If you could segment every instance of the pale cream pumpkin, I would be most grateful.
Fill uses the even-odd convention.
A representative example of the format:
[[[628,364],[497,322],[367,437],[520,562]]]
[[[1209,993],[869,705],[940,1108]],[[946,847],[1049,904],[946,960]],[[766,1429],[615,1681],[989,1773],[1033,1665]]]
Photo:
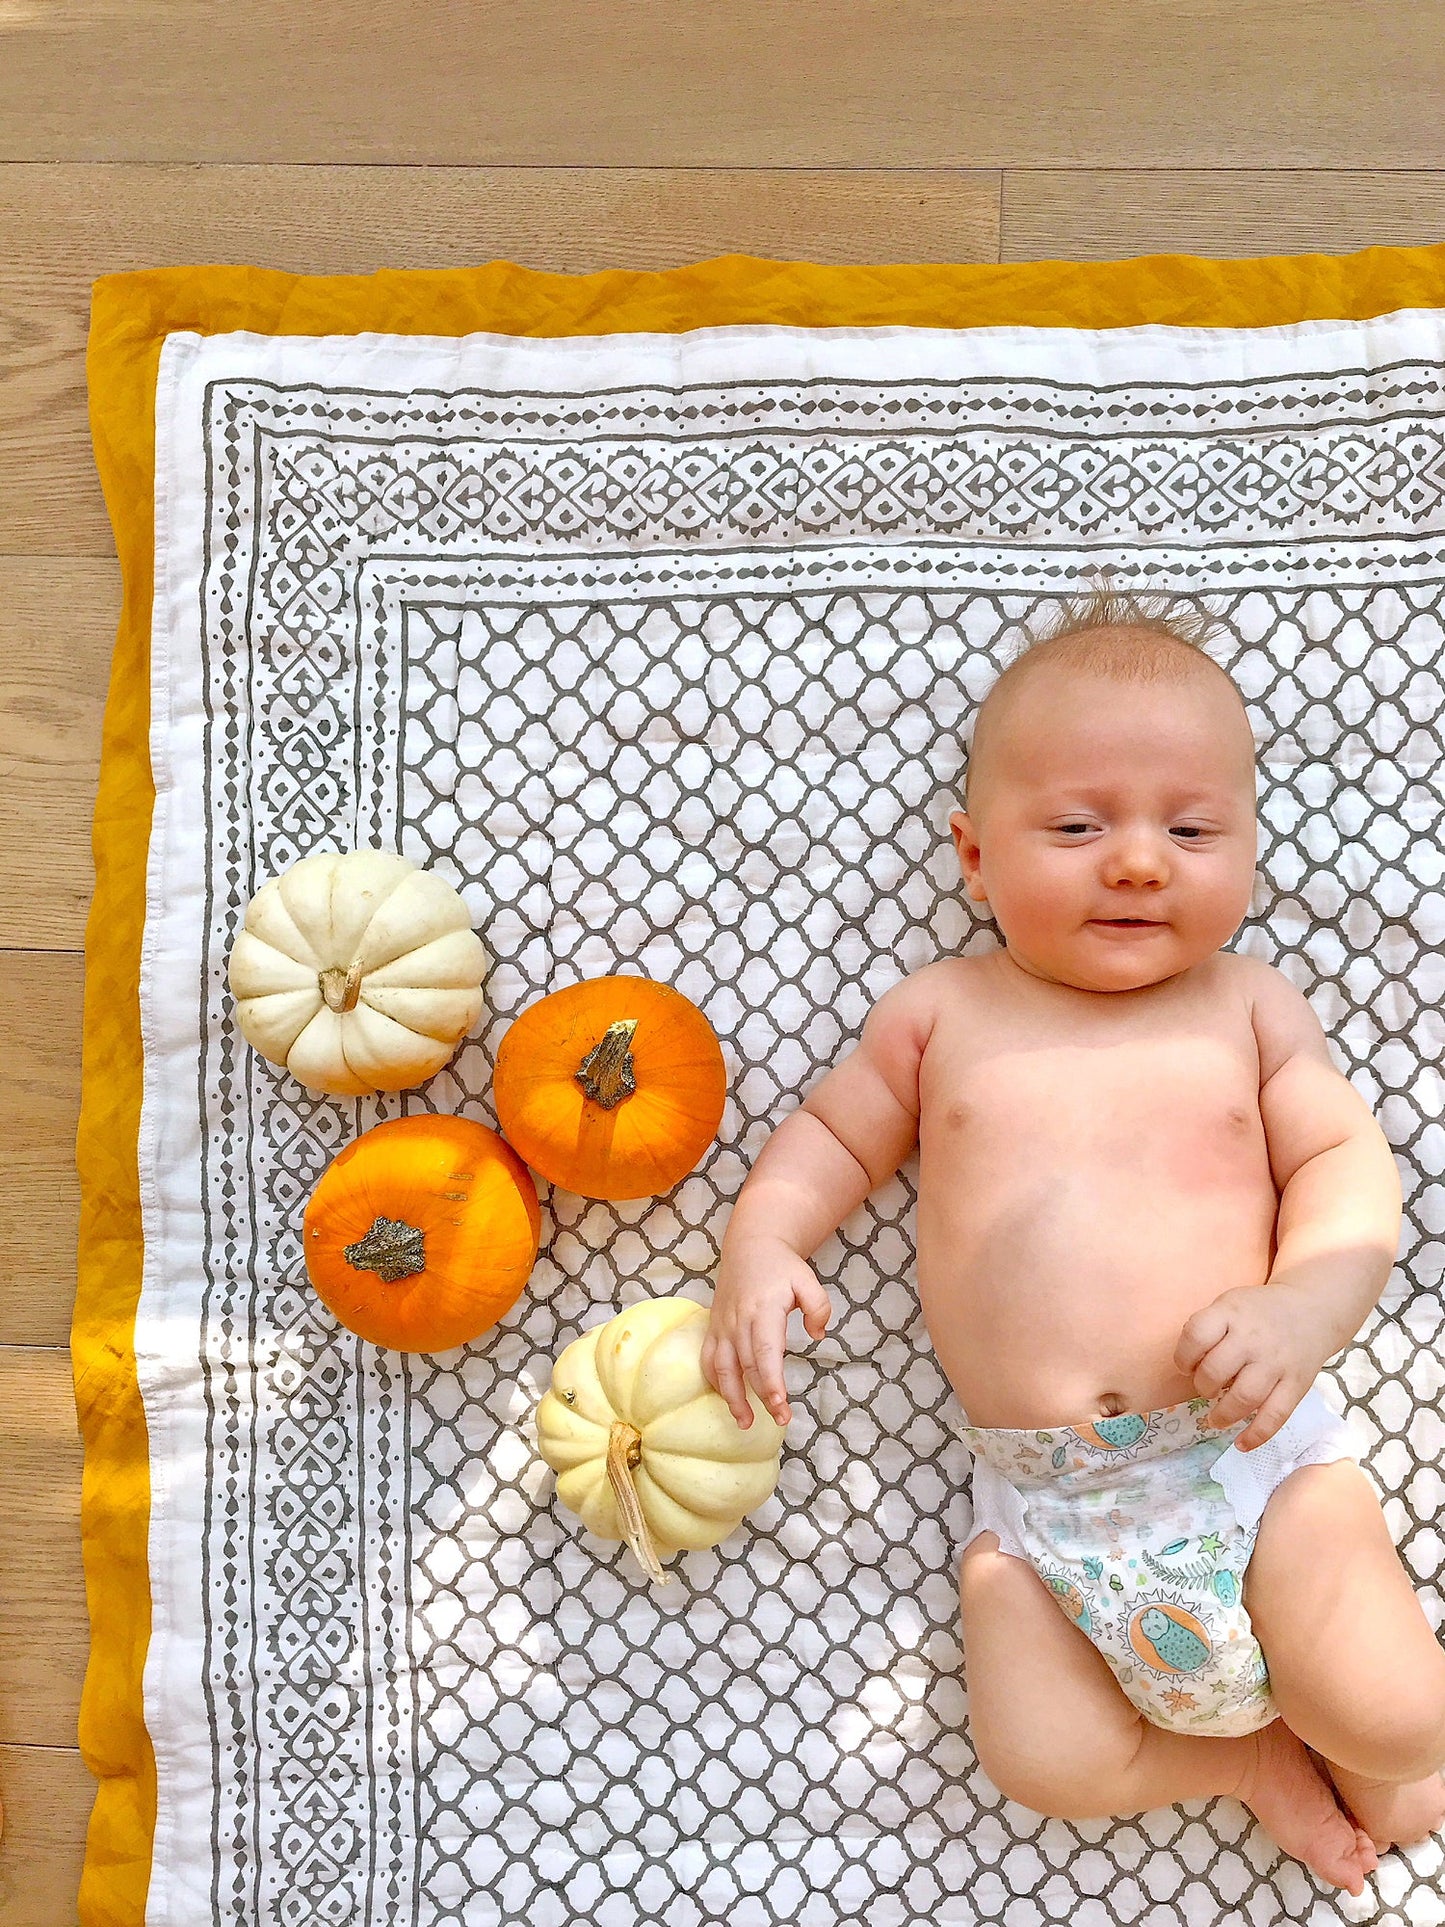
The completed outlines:
[[[683,1549],[705,1549],[720,1542],[773,1493],[778,1478],[783,1430],[749,1390],[754,1423],[743,1429],[701,1371],[701,1350],[709,1316],[704,1308],[678,1296],[643,1301],[577,1338],[560,1353],[535,1417],[539,1449],[557,1476],[557,1496],[598,1538],[627,1541],[652,1579],[667,1580],[659,1560]]]
[[[231,952],[228,974],[242,1034],[262,1056],[283,1066],[309,1089],[341,1096],[411,1088],[441,1069],[481,1014],[485,956],[462,897],[445,879],[392,852],[364,849],[345,853],[315,852],[261,886],[250,902]]]

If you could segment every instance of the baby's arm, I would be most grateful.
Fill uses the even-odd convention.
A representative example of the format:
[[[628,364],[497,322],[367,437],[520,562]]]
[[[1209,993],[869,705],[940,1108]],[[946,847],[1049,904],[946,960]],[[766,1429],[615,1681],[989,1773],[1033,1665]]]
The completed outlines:
[[[1260,1108],[1279,1202],[1274,1263],[1264,1286],[1232,1289],[1193,1315],[1182,1331],[1174,1362],[1193,1378],[1197,1394],[1217,1399],[1210,1421],[1223,1427],[1253,1412],[1255,1416],[1236,1442],[1245,1451],[1273,1436],[1310,1386],[1320,1367],[1356,1334],[1388,1278],[1397,1251],[1401,1218],[1401,1183],[1391,1147],[1362,1096],[1334,1064],[1325,1035],[1306,998],[1275,968],[1256,962],[1253,990],[1253,1018],[1260,1056]]]
[[[791,1419],[782,1370],[786,1321],[795,1304],[811,1337],[821,1337],[831,1312],[828,1299],[806,1260],[869,1193],[894,1173],[918,1140],[919,1066],[933,1022],[934,979],[926,970],[893,986],[869,1013],[858,1046],[829,1073],[769,1137],[738,1195],[724,1237],[702,1368],[744,1429],[753,1422],[743,1382],[750,1385],[780,1425]]]

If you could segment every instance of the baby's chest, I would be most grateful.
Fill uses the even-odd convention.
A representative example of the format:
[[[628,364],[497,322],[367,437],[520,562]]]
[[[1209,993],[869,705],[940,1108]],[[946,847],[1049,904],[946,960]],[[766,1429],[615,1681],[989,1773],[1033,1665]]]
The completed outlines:
[[[1253,1045],[1223,1031],[1122,1040],[943,1036],[931,1042],[921,1081],[920,1141],[924,1157],[1007,1163],[1021,1176],[1053,1169],[1171,1173],[1184,1183],[1258,1171],[1268,1157],[1258,1099],[1258,1067]]]

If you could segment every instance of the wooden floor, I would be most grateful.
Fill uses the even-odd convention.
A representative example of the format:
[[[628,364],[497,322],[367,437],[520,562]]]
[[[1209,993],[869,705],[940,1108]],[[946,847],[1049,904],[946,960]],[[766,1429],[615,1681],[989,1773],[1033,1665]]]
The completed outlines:
[[[1436,0],[766,0],[531,0],[527,4],[257,5],[240,0],[0,0],[0,872],[0,1234],[10,1267],[0,1307],[0,1776],[9,1819],[0,1855],[0,1927],[70,1927],[91,1787],[73,1741],[87,1639],[77,1526],[80,1467],[66,1350],[78,1205],[74,1167],[84,920],[92,883],[89,830],[118,587],[112,543],[89,451],[83,361],[90,280],[104,271],[222,260],[321,272],[470,264],[501,256],[546,269],[659,268],[728,251],[836,262],[1112,257],[1165,250],[1220,255],[1342,250],[1445,240],[1445,8]]]

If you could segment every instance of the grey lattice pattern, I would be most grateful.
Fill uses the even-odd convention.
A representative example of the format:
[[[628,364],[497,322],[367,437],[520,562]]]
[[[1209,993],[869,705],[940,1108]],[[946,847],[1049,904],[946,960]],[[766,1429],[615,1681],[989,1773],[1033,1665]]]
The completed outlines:
[[[795,1411],[778,1495],[724,1548],[678,1560],[679,1587],[661,1592],[558,1512],[530,1435],[530,1412],[563,1343],[642,1294],[706,1293],[728,1207],[766,1134],[851,1041],[880,991],[938,955],[993,943],[963,902],[947,832],[968,726],[1012,623],[1097,566],[1215,593],[1262,753],[1262,880],[1241,946],[1280,964],[1308,994],[1399,1153],[1407,1184],[1405,1255],[1385,1307],[1337,1372],[1408,1563],[1440,1620],[1442,1129],[1441,591],[1438,381],[1427,368],[1384,373],[1231,385],[1205,435],[1197,393],[1141,389],[1107,404],[1042,383],[726,386],[681,404],[661,391],[531,400],[218,385],[204,594],[214,827],[203,1120],[210,1253],[201,1321],[214,1510],[208,1541],[216,1911],[223,1919],[577,1927],[755,1923],[1322,1922],[1357,1916],[1275,1853],[1228,1801],[1096,1828],[1045,1821],[999,1799],[969,1750],[954,1592],[966,1466],[911,1290],[912,1167],[876,1195],[817,1257],[836,1302],[833,1332],[794,1360]],[[222,962],[253,884],[318,845],[391,840],[458,883],[494,958],[483,1031],[410,1105],[490,1115],[490,1065],[510,1017],[549,988],[619,968],[666,979],[700,1003],[724,1041],[732,1089],[717,1146],[666,1200],[610,1207],[552,1193],[535,1278],[500,1332],[462,1354],[400,1365],[337,1333],[301,1281],[298,1206],[338,1146],[393,1105],[316,1102],[235,1045]],[[1431,1920],[1438,1852],[1390,1863],[1377,1885],[1393,1920]]]
[[[680,1560],[681,1595],[655,1593],[624,1552],[589,1542],[555,1510],[550,1477],[531,1454],[530,1410],[563,1343],[638,1296],[682,1288],[704,1301],[728,1207],[747,1161],[854,1036],[879,989],[937,954],[994,942],[968,922],[945,820],[958,792],[971,687],[988,681],[1021,602],[907,592],[467,609],[412,623],[404,847],[463,886],[494,954],[488,1026],[426,1100],[486,1115],[496,1041],[536,991],[619,968],[667,979],[697,1000],[726,1041],[734,1088],[719,1147],[665,1203],[617,1208],[552,1194],[553,1238],[503,1342],[454,1367],[413,1369],[418,1523],[414,1609],[431,1646],[420,1698],[428,1783],[446,1787],[428,1830],[424,1882],[458,1922],[606,1920],[609,1887],[620,1919],[795,1921],[889,1918],[935,1920],[944,1895],[968,1895],[976,1919],[1051,1919],[1047,1856],[1017,1844],[993,1882],[970,1812],[994,1812],[1027,1834],[1040,1828],[990,1788],[965,1745],[954,1583],[965,1463],[941,1416],[952,1398],[930,1355],[911,1285],[912,1170],[878,1193],[817,1261],[838,1287],[834,1332],[791,1367],[800,1390],[779,1495],[727,1546]],[[1429,977],[1445,928],[1439,882],[1441,635],[1434,594],[1234,596],[1223,601],[1261,755],[1265,845],[1255,915],[1239,946],[1277,962],[1312,996],[1407,1164],[1442,1136],[1410,1046],[1379,1039],[1439,1036]],[[1424,1292],[1384,1315],[1342,1363],[1342,1379],[1437,1620],[1435,1506],[1416,1514],[1400,1488],[1441,1451],[1438,1296]],[[1178,1814],[1146,1815],[1132,1837],[1187,1861],[1214,1913],[1239,1897],[1239,1813],[1219,1804],[1186,1829]],[[1408,1185],[1405,1279],[1440,1274],[1439,1187],[1417,1170]],[[741,1916],[738,1862],[748,1842],[769,1843],[762,1894]],[[1304,1876],[1281,1866],[1274,1912],[1253,1901],[1254,1920],[1295,1919]],[[1055,1823],[1039,1836],[1074,1861],[1087,1831]],[[590,1844],[563,1878],[552,1854],[579,1835]],[[1106,1902],[1113,1919],[1130,1919],[1128,1882]],[[479,1704],[477,1675],[514,1688]],[[958,1829],[942,1874],[940,1815]],[[857,1843],[860,1865],[830,1847],[841,1831]]]

